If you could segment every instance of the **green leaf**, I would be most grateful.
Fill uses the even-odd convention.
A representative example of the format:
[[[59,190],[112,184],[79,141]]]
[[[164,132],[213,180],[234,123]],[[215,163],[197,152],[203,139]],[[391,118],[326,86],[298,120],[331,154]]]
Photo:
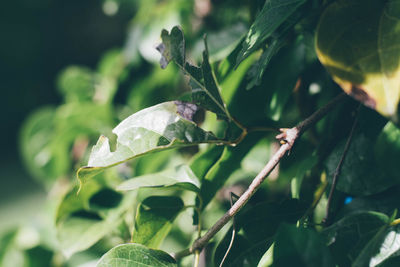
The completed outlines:
[[[351,202],[343,207],[338,214],[338,218],[341,218],[351,213],[363,211],[374,211],[383,213],[389,216],[392,214],[395,209],[400,210],[400,200],[398,196],[400,193],[400,188],[397,186],[389,189],[385,191],[375,195],[360,197],[354,197]]]
[[[135,220],[135,228],[132,237],[132,242],[138,243],[146,246],[150,248],[158,248],[171,229],[173,221],[182,210],[185,205],[179,197],[167,196],[154,196],[145,199],[138,207]]]
[[[356,196],[365,196],[375,194],[383,191],[399,182],[398,176],[393,169],[393,166],[387,169],[383,169],[378,163],[385,159],[379,159],[379,157],[385,154],[385,151],[393,151],[391,153],[396,150],[396,142],[389,138],[387,134],[380,134],[384,125],[386,120],[370,109],[362,108],[359,114],[359,124],[355,132],[347,154],[342,166],[337,186],[337,190]],[[341,140],[328,157],[325,162],[327,170],[330,181],[342,155],[345,144],[345,140]],[[380,139],[379,143],[376,142]]]
[[[124,221],[124,215],[127,211],[132,209],[134,201],[134,195],[130,194],[126,194],[123,198],[120,194],[104,186],[96,180],[90,180],[86,186],[77,194],[78,188],[77,186],[71,189],[65,196],[61,202],[57,211],[56,222],[57,239],[59,239],[60,247],[64,254],[69,257],[77,252],[84,250],[92,246],[105,236],[115,230]]]
[[[36,238],[26,234],[22,227],[21,229],[14,229],[5,231],[1,233],[0,238],[0,266],[8,267],[9,266],[33,267],[50,266],[53,258],[54,254],[47,246],[39,243],[39,240],[35,240]],[[38,233],[35,230],[34,233]]]
[[[57,231],[58,233],[57,238],[59,241],[61,249],[64,255],[68,258],[77,252],[85,250],[92,246],[107,234],[118,227],[118,225],[122,222],[122,218],[118,216],[113,217],[107,221],[103,221],[98,218],[88,218],[82,217],[74,216],[62,221],[58,224]],[[93,216],[89,214],[84,216],[91,217],[89,216]]]
[[[73,102],[59,106],[57,109],[51,108],[44,108],[33,113],[24,124],[21,133],[21,148],[23,157],[27,165],[34,175],[42,181],[48,184],[60,177],[70,175],[73,160],[78,161],[82,160],[82,155],[72,155],[76,158],[71,158],[71,148],[81,140],[84,143],[99,135],[99,131],[108,132],[113,121],[112,117],[111,106],[104,104],[96,104],[89,102]],[[87,114],[91,114],[91,118],[87,119]]]
[[[63,197],[57,209],[56,216],[56,224],[61,220],[66,218],[72,214],[72,213],[77,212],[81,210],[89,210],[89,206],[90,198],[98,192],[100,191],[103,186],[99,182],[92,180],[88,182],[87,186],[82,189],[78,195],[78,187],[75,187],[68,191]]]
[[[252,87],[260,85],[264,73],[267,66],[271,60],[273,56],[277,53],[284,43],[283,40],[277,38],[272,40],[268,46],[263,52],[261,56],[257,62],[251,68],[249,73],[251,80],[247,86],[247,89],[251,89]]]
[[[177,265],[174,259],[170,255],[163,251],[158,250],[150,249],[142,245],[133,243],[131,244],[124,244],[117,246],[113,248],[103,255],[95,267],[121,267],[119,266],[144,267],[146,266],[151,267],[157,266],[170,267],[176,267]]]
[[[265,252],[273,242],[273,238],[280,224],[284,222],[291,223],[295,223],[304,213],[306,209],[305,205],[297,200],[291,199],[280,203],[262,202],[240,213],[236,217],[236,228],[237,236],[234,241],[233,246],[225,261],[226,266],[256,266]],[[215,254],[215,263],[219,263],[224,255],[231,239],[232,227],[217,247]]]
[[[221,91],[222,96],[228,105],[228,106],[237,89],[243,84],[246,79],[245,78],[252,65],[257,58],[255,54],[246,59],[243,63],[235,69],[234,66],[236,57],[239,51],[240,46],[238,45],[231,53],[227,58],[220,62],[216,72],[217,78],[220,83]]]
[[[249,152],[252,147],[259,141],[262,135],[258,134],[254,134],[251,138],[246,138],[235,147],[229,147],[225,146],[224,150],[218,159],[203,177],[199,177],[201,180],[200,196],[201,195],[203,204],[202,209],[204,209],[207,205],[215,196],[217,191],[221,188],[232,173],[240,167],[240,163],[245,155]],[[193,162],[192,165],[196,165]]]
[[[391,227],[388,225],[380,227],[381,228],[365,247],[360,254],[356,259],[352,266],[355,267],[360,267],[368,265],[368,266],[372,267],[376,266],[380,264],[391,257],[396,255],[400,249],[400,230],[398,226],[394,227]]]
[[[200,128],[191,120],[197,109],[197,105],[178,101],[161,103],[157,105],[140,111],[127,118],[118,125],[113,131],[117,136],[117,143],[115,152],[111,152],[108,138],[101,136],[96,144],[93,148],[89,159],[88,166],[80,168],[77,174],[82,185],[91,177],[111,167],[122,163],[139,156],[163,149],[193,145],[201,143],[216,143],[220,142],[211,132],[207,132]]]
[[[205,49],[203,52],[203,61],[200,67],[198,67],[186,61],[185,56],[185,42],[182,30],[178,26],[174,26],[169,34],[166,30],[162,30],[161,37],[163,42],[157,48],[162,56],[160,62],[162,68],[166,68],[166,67],[170,61],[174,61],[181,69],[184,73],[190,77],[189,83],[192,89],[192,98],[193,102],[202,107],[217,114],[218,118],[223,119],[230,119],[230,116],[221,97],[209,60],[208,50],[206,40],[204,40],[205,44]]]
[[[293,198],[300,199],[301,185],[302,187],[303,180],[307,172],[311,170],[313,166],[317,164],[318,160],[316,155],[312,154],[310,157],[306,158],[301,162],[299,163],[298,168],[296,175],[291,181],[291,193]]]
[[[400,159],[400,129],[396,127],[393,123],[389,122],[385,126],[382,131],[377,138],[377,140],[374,148],[377,162],[378,165],[381,170],[385,170],[391,177],[397,177],[399,169],[398,168],[398,159]]]
[[[276,267],[281,266],[305,266],[309,267],[316,266],[314,267],[335,266],[329,250],[324,243],[322,238],[316,231],[311,229],[299,228],[294,225],[284,223],[279,228],[276,235],[273,252],[273,262],[272,266]]]
[[[229,25],[218,32],[207,34],[207,41],[209,49],[210,61],[213,62],[219,61],[225,59],[235,48],[242,40],[247,31],[247,27],[241,22],[231,25]]]
[[[257,266],[258,267],[270,267],[273,263],[273,256],[274,242],[270,247],[264,254],[260,260]]]
[[[382,227],[386,226],[389,222],[389,217],[382,213],[370,212],[360,212],[358,213],[352,214],[338,221],[329,227],[323,230],[323,234],[325,235],[326,239],[336,263],[340,266],[348,266],[359,256],[361,252],[371,239],[379,232]]]
[[[117,187],[117,190],[124,191],[134,190],[139,188],[148,187],[167,187],[169,188],[174,187],[195,192],[199,192],[200,183],[198,179],[189,167],[185,165],[179,165],[172,169],[168,169],[160,172],[146,175],[135,177],[124,182]]]
[[[247,89],[261,85],[263,76],[265,72],[274,74],[265,77],[268,81],[268,85],[272,87],[272,92],[278,93],[282,91],[287,91],[291,92],[302,71],[303,71],[308,63],[316,60],[316,57],[314,49],[314,37],[307,34],[298,35],[296,40],[284,52],[277,55],[277,59],[272,62],[274,64],[268,68],[268,72],[266,69],[269,65],[271,60],[287,42],[289,30],[296,24],[301,16],[301,12],[297,12],[296,16],[282,25],[281,30],[271,36],[270,41],[257,62],[252,67],[249,72],[249,78],[250,80],[247,86]],[[278,98],[278,103],[281,102],[286,103],[284,99]],[[287,79],[286,83],[290,88],[286,90],[285,81]]]
[[[261,47],[264,41],[282,24],[295,13],[295,12],[300,6],[306,2],[306,0],[267,0],[259,14],[258,14],[247,35],[242,45],[242,49],[237,57],[236,66],[238,65],[253,52]]]
[[[190,167],[194,174],[201,179],[205,177],[207,173],[218,160],[221,156],[224,150],[224,146],[216,146],[214,145],[209,147],[204,151],[200,153],[196,154],[196,155],[192,160]]]
[[[18,233],[18,229],[13,229],[2,233],[0,237],[0,266],[6,266],[6,263],[12,261],[15,256],[9,254],[13,254],[15,249],[14,247],[15,245],[15,240]]]
[[[99,77],[94,74],[89,68],[77,66],[71,66],[63,70],[58,79],[58,87],[61,93],[63,93],[66,102],[79,102],[90,101],[93,97],[95,92],[95,88],[97,81]]]
[[[270,63],[269,68],[265,71],[264,76],[266,89],[268,94],[267,105],[264,112],[267,116],[275,121],[280,120],[283,110],[294,90],[302,72],[305,69],[307,61],[307,50],[309,49],[306,37],[301,36],[291,45],[282,49]]]
[[[21,152],[24,162],[30,172],[34,177],[43,181],[50,179],[54,180],[60,173],[65,172],[67,162],[63,162],[63,158],[59,158],[57,164],[53,162],[52,158],[54,153],[48,144],[51,142],[53,135],[55,116],[55,109],[48,107],[36,111],[25,121],[21,130],[20,140]]]
[[[333,3],[325,10],[320,19],[316,37],[316,47],[318,56],[320,60],[343,90],[365,105],[377,111],[399,124],[398,107],[400,99],[400,89],[398,85],[400,80],[400,48],[398,44],[400,40],[400,5],[398,1],[394,0],[383,1],[379,0],[358,0],[352,1],[340,0]]]

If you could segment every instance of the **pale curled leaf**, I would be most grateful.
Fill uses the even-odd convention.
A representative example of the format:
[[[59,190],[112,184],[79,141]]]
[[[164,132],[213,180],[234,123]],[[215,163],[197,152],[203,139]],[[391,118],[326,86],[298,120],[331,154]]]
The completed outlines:
[[[131,243],[129,244],[125,244],[119,245],[113,248],[103,255],[95,267],[112,267],[129,266],[152,267],[156,266],[165,267],[176,267],[177,265],[174,259],[170,255],[163,251],[159,250],[150,249],[140,244]]]
[[[96,144],[93,148],[89,159],[88,166],[80,168],[77,174],[82,186],[87,179],[101,172],[107,168],[117,165],[136,157],[156,151],[176,147],[192,145],[203,143],[216,143],[221,142],[210,132],[205,131],[189,120],[197,107],[193,104],[176,101],[162,103],[142,110],[132,115],[120,123],[113,131],[117,136],[117,143],[115,152],[111,152],[108,138],[101,136]]]
[[[316,47],[318,56],[321,62],[328,70],[338,84],[349,94],[365,105],[377,111],[399,124],[398,107],[400,99],[400,21],[400,2],[396,0],[357,0],[353,1],[339,0],[330,5],[321,16],[316,35]]]
[[[163,171],[156,173],[135,177],[124,182],[117,187],[117,190],[124,191],[134,190],[139,188],[148,187],[174,187],[183,189],[195,192],[199,192],[200,183],[198,179],[193,172],[188,166],[184,165],[179,165],[174,168]]]
[[[204,107],[204,108],[217,114],[220,119],[230,119],[230,116],[221,97],[217,83],[210,65],[206,39],[205,40],[205,49],[203,52],[203,61],[200,67],[198,67],[193,64],[186,61],[185,56],[185,42],[183,33],[180,27],[174,26],[170,32],[163,30],[161,34],[162,42],[161,44],[157,46],[157,50],[161,53],[160,66],[165,69],[169,62],[172,61],[176,63],[186,75],[190,77],[189,83],[192,89],[192,100],[198,105]]]

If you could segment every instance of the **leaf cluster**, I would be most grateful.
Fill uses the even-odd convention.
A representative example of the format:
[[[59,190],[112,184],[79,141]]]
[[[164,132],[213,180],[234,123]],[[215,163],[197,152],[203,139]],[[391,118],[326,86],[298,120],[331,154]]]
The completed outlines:
[[[21,153],[31,173],[49,189],[53,206],[49,212],[56,229],[40,232],[35,226],[32,230],[44,237],[27,247],[22,244],[19,237],[23,229],[14,229],[0,237],[0,266],[18,259],[28,266],[76,266],[90,262],[98,266],[192,266],[193,257],[179,258],[179,251],[185,251],[230,208],[230,192],[241,195],[279,147],[280,143],[275,138],[279,128],[289,128],[302,121],[343,90],[354,97],[340,104],[296,142],[291,151],[237,215],[230,226],[217,234],[204,248],[204,266],[219,265],[224,257],[224,266],[395,266],[399,263],[400,239],[397,215],[400,184],[398,161],[400,157],[400,131],[398,127],[399,81],[398,25],[400,5],[394,0],[343,1],[285,0],[247,1],[204,1],[208,5],[202,6],[196,1],[142,1],[136,6],[125,47],[106,53],[95,70],[80,66],[70,66],[59,75],[57,86],[64,100],[59,106],[40,109],[27,119],[21,132]],[[333,176],[342,157],[343,162],[333,197],[327,199]],[[343,159],[343,150],[356,116],[355,132],[347,154]],[[156,50],[149,51],[149,40],[161,41]],[[228,249],[234,232],[233,245]],[[117,1],[122,7],[125,1]]]

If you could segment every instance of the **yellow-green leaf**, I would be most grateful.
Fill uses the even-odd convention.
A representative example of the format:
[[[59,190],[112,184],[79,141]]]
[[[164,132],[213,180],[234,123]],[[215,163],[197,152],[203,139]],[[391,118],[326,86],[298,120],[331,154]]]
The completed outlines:
[[[389,118],[398,124],[399,122],[398,106],[400,99],[400,1],[394,0],[356,0],[352,1],[340,0],[328,6],[322,15],[317,29],[316,42],[317,53],[321,62],[328,70],[335,80],[343,89],[347,93],[365,105],[377,111],[384,116]]]

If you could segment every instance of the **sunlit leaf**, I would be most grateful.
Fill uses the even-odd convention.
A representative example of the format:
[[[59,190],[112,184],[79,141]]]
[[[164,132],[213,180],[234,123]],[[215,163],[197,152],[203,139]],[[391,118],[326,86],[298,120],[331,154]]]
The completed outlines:
[[[91,177],[101,172],[107,168],[117,165],[138,156],[164,149],[204,143],[219,143],[217,139],[211,132],[207,132],[200,128],[191,120],[197,109],[197,105],[176,101],[174,102],[166,102],[140,111],[132,115],[120,123],[113,131],[117,136],[117,143],[115,152],[111,152],[108,138],[101,136],[96,144],[93,148],[89,159],[88,166],[78,169],[78,177],[82,184]]]
[[[167,196],[154,196],[146,199],[139,205],[136,215],[135,222],[135,228],[132,235],[132,241],[146,246],[150,248],[158,248],[171,229],[174,220],[178,214],[182,211],[184,204],[179,197]]]
[[[303,4],[307,1],[305,0],[286,0],[282,1],[278,0],[267,0],[259,14],[257,16],[249,31],[245,40],[244,40],[242,49],[237,57],[236,66],[247,57],[254,51],[260,48],[264,41],[287,19]]]
[[[196,192],[199,191],[200,183],[198,179],[189,167],[185,165],[180,165],[172,169],[168,169],[164,171],[156,173],[149,174],[141,176],[135,177],[124,182],[117,187],[117,190],[123,191],[134,190],[139,188],[148,187],[174,187],[192,191]]]
[[[130,244],[124,244],[117,246],[113,248],[103,255],[99,262],[97,263],[96,267],[118,267],[122,266],[143,267],[152,267],[156,266],[171,267],[176,267],[177,265],[174,259],[170,255],[163,251],[151,249],[139,244],[132,243]]]
[[[59,224],[57,228],[58,236],[57,236],[60,243],[60,247],[66,257],[69,257],[75,253],[87,249],[96,243],[113,229],[116,229],[122,221],[118,214],[117,216],[111,218],[107,221],[103,221],[99,219],[93,218],[89,218],[74,216],[63,221]]]
[[[349,94],[365,105],[377,111],[399,124],[398,107],[400,99],[400,70],[399,66],[400,60],[400,18],[400,5],[398,1],[392,0],[387,1],[375,0],[361,0],[351,1],[341,0],[335,2],[328,7],[320,18],[316,39],[316,48],[319,59],[332,75],[334,80]]]
[[[190,167],[193,172],[198,178],[203,179],[207,173],[221,156],[224,150],[224,146],[210,146],[206,150],[202,152],[197,154],[192,160]]]
[[[200,67],[198,67],[186,61],[185,54],[185,42],[182,30],[176,26],[169,32],[163,29],[161,36],[163,42],[157,48],[160,52],[162,56],[160,62],[162,68],[165,68],[171,60],[176,63],[186,75],[190,77],[189,83],[192,89],[192,100],[198,105],[217,114],[218,117],[222,119],[230,119],[230,116],[221,97],[218,86],[215,79],[213,71],[209,62],[207,43],[205,39],[205,49],[203,52],[203,61]]]
[[[105,236],[115,230],[123,221],[125,212],[133,208],[134,199],[134,195],[128,194],[123,197],[118,193],[106,188],[95,180],[90,180],[87,187],[82,188],[81,193],[77,195],[78,187],[75,187],[68,192],[61,202],[57,212],[56,223],[57,238],[61,249],[68,258],[75,253],[89,248]],[[109,192],[115,192],[112,194]]]
[[[82,210],[89,210],[89,202],[91,197],[95,194],[100,191],[103,186],[96,181],[90,181],[90,183],[80,191],[80,194],[77,194],[78,190],[78,187],[75,187],[68,191],[63,197],[57,209],[56,216],[56,223],[60,221],[60,220],[69,216],[73,213]]]

